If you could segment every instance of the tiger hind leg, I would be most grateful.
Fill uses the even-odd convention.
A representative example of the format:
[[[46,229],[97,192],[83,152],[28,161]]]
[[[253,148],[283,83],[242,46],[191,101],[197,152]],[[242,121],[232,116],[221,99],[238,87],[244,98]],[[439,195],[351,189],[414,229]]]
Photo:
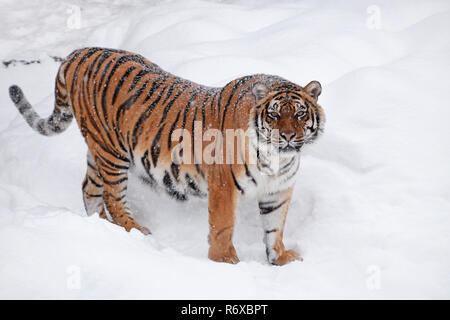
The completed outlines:
[[[88,216],[90,216],[95,213],[99,214],[101,218],[109,218],[110,221],[112,221],[111,217],[107,217],[104,205],[103,196],[103,183],[97,167],[93,159],[92,155],[90,151],[88,151],[87,158],[87,170],[85,178],[82,185],[82,189],[84,205]]]
[[[103,183],[103,200],[106,207],[106,213],[112,222],[123,227],[128,231],[134,228],[146,235],[151,233],[148,228],[142,226],[133,218],[127,205],[126,194],[128,183],[128,164],[126,161],[116,158],[110,154],[105,152],[106,153],[98,153],[95,160]]]

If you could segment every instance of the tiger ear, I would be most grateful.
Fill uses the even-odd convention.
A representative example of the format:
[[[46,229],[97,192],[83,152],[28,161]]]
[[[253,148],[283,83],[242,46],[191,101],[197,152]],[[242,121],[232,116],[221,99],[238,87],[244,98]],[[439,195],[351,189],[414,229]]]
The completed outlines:
[[[255,96],[256,102],[264,98],[269,93],[269,89],[265,84],[261,83],[257,83],[253,86],[252,91],[253,95]]]
[[[316,101],[317,101],[318,97],[321,93],[322,89],[321,84],[317,81],[311,81],[304,89],[304,91]]]

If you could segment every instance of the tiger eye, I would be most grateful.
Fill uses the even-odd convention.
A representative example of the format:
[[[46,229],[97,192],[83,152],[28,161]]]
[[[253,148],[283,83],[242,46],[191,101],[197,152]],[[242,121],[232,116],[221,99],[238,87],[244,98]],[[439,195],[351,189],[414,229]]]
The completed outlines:
[[[272,111],[268,113],[269,117],[269,118],[274,119],[279,119],[279,114],[277,112],[273,111]]]
[[[294,116],[299,120],[307,113],[304,111],[300,111]]]

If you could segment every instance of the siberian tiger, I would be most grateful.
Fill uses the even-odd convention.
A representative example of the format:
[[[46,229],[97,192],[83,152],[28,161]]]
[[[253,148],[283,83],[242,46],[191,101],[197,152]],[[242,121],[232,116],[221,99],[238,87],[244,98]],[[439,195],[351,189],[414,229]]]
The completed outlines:
[[[203,86],[170,74],[141,56],[130,52],[101,48],[85,48],[74,51],[62,63],[56,76],[55,93],[55,106],[52,114],[46,119],[40,118],[28,101],[19,87],[14,85],[9,88],[10,97],[31,128],[43,135],[50,136],[63,132],[75,117],[88,147],[86,175],[82,187],[84,204],[88,215],[95,213],[129,230],[135,228],[148,235],[151,231],[134,220],[127,204],[127,183],[129,171],[139,175],[144,182],[180,201],[186,200],[190,196],[208,197],[209,219],[209,258],[217,262],[239,263],[232,241],[236,209],[239,197],[245,195],[254,195],[258,199],[268,261],[278,266],[300,258],[295,251],[285,249],[282,239],[285,221],[299,164],[299,154],[304,144],[313,142],[323,130],[325,119],[323,109],[316,103],[322,89],[318,81],[313,81],[303,87],[276,76],[259,74],[238,78],[219,88]],[[210,135],[208,140],[215,146],[202,145],[199,152],[194,147],[212,129],[219,133],[242,129],[247,133],[245,143],[227,148],[218,135]],[[232,161],[198,161],[208,149],[213,159],[222,152],[234,154]],[[179,161],[188,153],[193,153],[194,161]],[[173,134],[183,132],[178,142],[173,139]]]

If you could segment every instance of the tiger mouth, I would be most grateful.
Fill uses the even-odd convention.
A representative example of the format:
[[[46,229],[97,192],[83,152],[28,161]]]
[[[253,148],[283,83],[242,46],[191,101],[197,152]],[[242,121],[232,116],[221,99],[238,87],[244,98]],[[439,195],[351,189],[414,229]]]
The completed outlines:
[[[279,152],[283,153],[287,153],[298,152],[300,151],[302,146],[303,146],[303,143],[300,144],[296,146],[290,145],[292,144],[288,144],[285,146],[279,147]]]

